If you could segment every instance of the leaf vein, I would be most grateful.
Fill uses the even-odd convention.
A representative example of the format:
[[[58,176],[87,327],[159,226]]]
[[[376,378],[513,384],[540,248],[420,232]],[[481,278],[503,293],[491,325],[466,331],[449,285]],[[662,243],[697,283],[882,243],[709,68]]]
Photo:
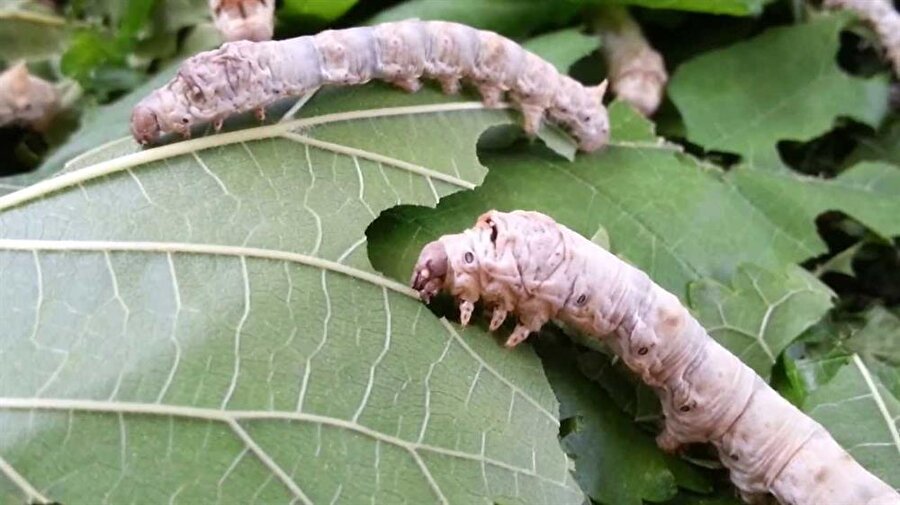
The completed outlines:
[[[13,482],[17,487],[27,495],[29,501],[48,504],[52,501],[38,491],[29,481],[16,471],[14,467],[10,464],[0,455],[0,472]]]
[[[872,394],[872,397],[879,411],[885,422],[888,432],[899,455],[900,453],[900,434],[896,425],[892,420],[892,417],[888,410],[881,392],[876,386],[868,369],[858,354],[854,354],[852,358],[855,366],[857,367]]]
[[[169,144],[121,156],[47,179],[0,197],[0,210],[8,209],[70,187],[136,166],[192,153],[210,148],[254,140],[270,138],[300,128],[336,122],[367,118],[380,118],[396,116],[472,110],[484,110],[485,106],[479,102],[456,102],[450,103],[371,109],[322,115],[286,122],[222,133]]]
[[[373,152],[329,142],[291,132],[284,132],[281,137],[309,146],[348,156],[361,158],[399,168],[420,176],[441,180],[465,189],[474,189],[476,185],[467,181],[412,163]]]
[[[259,447],[239,425],[239,421],[268,420],[278,420],[306,422],[352,431],[401,448],[416,454],[420,451],[479,462],[510,471],[517,475],[522,474],[559,487],[568,488],[565,480],[559,481],[537,474],[530,469],[516,466],[491,458],[452,449],[414,442],[386,434],[348,420],[315,414],[285,411],[235,410],[222,410],[199,407],[164,404],[132,402],[115,402],[99,400],[56,398],[22,398],[0,397],[0,409],[25,410],[76,411],[98,413],[166,416],[191,419],[200,419],[228,424],[242,440],[252,442],[247,446],[255,453],[254,446],[261,451]]]

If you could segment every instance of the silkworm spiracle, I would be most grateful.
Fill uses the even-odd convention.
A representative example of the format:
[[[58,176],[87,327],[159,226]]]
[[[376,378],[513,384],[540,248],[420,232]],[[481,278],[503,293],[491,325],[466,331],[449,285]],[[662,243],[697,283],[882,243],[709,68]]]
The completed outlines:
[[[675,296],[653,283],[647,275],[541,213],[518,211],[507,213],[492,211],[481,216],[474,227],[459,234],[446,235],[424,247],[413,272],[412,285],[426,301],[442,290],[460,299],[461,321],[466,324],[478,299],[495,310],[490,328],[496,329],[511,312],[519,321],[505,345],[512,348],[551,319],[560,321],[592,337],[604,338],[625,364],[658,392],[665,416],[665,427],[656,441],[670,452],[685,443],[712,442],[745,500],[755,503],[769,492],[785,505],[900,505],[900,494],[863,468],[820,425],[777,394],[755,372],[711,338]]]
[[[566,129],[576,138],[581,150],[594,151],[607,143],[609,131],[608,114],[602,103],[607,83],[588,88],[569,77],[558,73],[552,65],[514,42],[493,32],[477,30],[465,25],[449,22],[408,20],[366,27],[324,31],[314,36],[306,36],[280,41],[226,43],[219,49],[198,54],[184,62],[175,78],[146,97],[133,109],[131,127],[135,139],[143,144],[156,142],[161,134],[174,132],[187,136],[193,123],[213,122],[218,126],[225,117],[234,113],[261,109],[268,104],[286,96],[298,96],[324,85],[359,85],[374,79],[384,80],[410,92],[419,90],[421,78],[438,80],[445,93],[457,93],[461,81],[472,82],[489,108],[499,105],[504,94],[523,112],[525,129],[530,135],[537,132],[544,117]]]

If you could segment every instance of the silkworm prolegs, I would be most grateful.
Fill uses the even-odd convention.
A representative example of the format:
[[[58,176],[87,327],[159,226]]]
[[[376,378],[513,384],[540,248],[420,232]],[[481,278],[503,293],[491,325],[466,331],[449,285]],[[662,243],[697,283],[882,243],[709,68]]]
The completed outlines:
[[[711,442],[743,498],[752,503],[771,493],[784,505],[900,505],[900,494],[862,467],[831,436],[826,429],[784,399],[750,368],[710,337],[675,296],[658,286],[643,272],[541,213],[518,211],[507,213],[492,211],[480,216],[474,227],[458,234],[446,235],[424,247],[412,274],[412,286],[426,302],[443,290],[460,300],[462,322],[466,324],[477,300],[495,308],[490,329],[496,329],[509,313],[519,320],[505,344],[512,349],[550,320],[558,320],[590,337],[604,340],[631,370],[659,394],[665,417],[665,427],[656,442],[665,450],[674,451],[684,444]]]
[[[557,72],[551,64],[503,36],[456,23],[433,21],[408,20],[366,27],[324,31],[316,35],[278,41],[225,43],[220,49],[201,53],[185,61],[172,80],[146,97],[133,108],[131,128],[135,139],[143,144],[157,142],[161,134],[174,132],[187,137],[193,124],[208,122],[218,126],[225,117],[240,112],[259,110],[281,98],[306,94],[324,85],[361,85],[373,79],[383,80],[410,92],[419,90],[422,78],[437,80],[445,93],[456,93],[463,82],[470,82],[477,88],[488,108],[498,106],[505,95],[523,114],[524,129],[531,135],[536,133],[545,117],[564,128],[575,137],[581,150],[594,151],[607,143],[609,132],[608,114],[602,103],[607,83],[589,87]]]

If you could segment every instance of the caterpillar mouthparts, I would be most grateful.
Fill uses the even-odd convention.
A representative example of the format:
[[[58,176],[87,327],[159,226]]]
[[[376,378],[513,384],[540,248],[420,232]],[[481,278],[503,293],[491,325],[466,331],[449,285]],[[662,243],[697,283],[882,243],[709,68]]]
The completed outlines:
[[[426,245],[421,252],[412,276],[411,285],[419,294],[421,300],[427,303],[442,290],[445,278],[448,271],[448,257],[444,246],[437,240]]]
[[[523,126],[527,134],[535,136],[545,118],[563,127],[577,140],[579,149],[592,152],[606,145],[609,135],[609,118],[602,101],[606,90],[606,81],[596,86],[586,86],[559,72],[551,64],[501,35],[450,22],[408,20],[374,26],[325,31],[318,34],[280,41],[225,43],[218,49],[197,54],[184,62],[172,80],[143,99],[133,110],[131,128],[135,139],[143,145],[157,142],[161,134],[174,133],[189,136],[191,125],[212,121],[218,128],[226,116],[252,110],[262,111],[269,104],[285,97],[304,95],[324,85],[344,86],[364,84],[373,79],[384,80],[410,93],[421,88],[421,79],[437,80],[446,94],[458,92],[461,81],[471,82],[480,93],[486,107],[497,107],[505,94],[523,115]]]

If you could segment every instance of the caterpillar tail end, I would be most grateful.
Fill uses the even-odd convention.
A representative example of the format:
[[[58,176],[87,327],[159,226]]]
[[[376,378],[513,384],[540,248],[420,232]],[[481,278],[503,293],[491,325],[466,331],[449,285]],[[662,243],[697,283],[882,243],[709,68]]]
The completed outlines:
[[[430,302],[431,298],[440,292],[444,285],[449,266],[449,259],[444,245],[439,241],[434,241],[426,245],[421,252],[412,274],[411,287],[418,292],[420,299],[426,303]]]

